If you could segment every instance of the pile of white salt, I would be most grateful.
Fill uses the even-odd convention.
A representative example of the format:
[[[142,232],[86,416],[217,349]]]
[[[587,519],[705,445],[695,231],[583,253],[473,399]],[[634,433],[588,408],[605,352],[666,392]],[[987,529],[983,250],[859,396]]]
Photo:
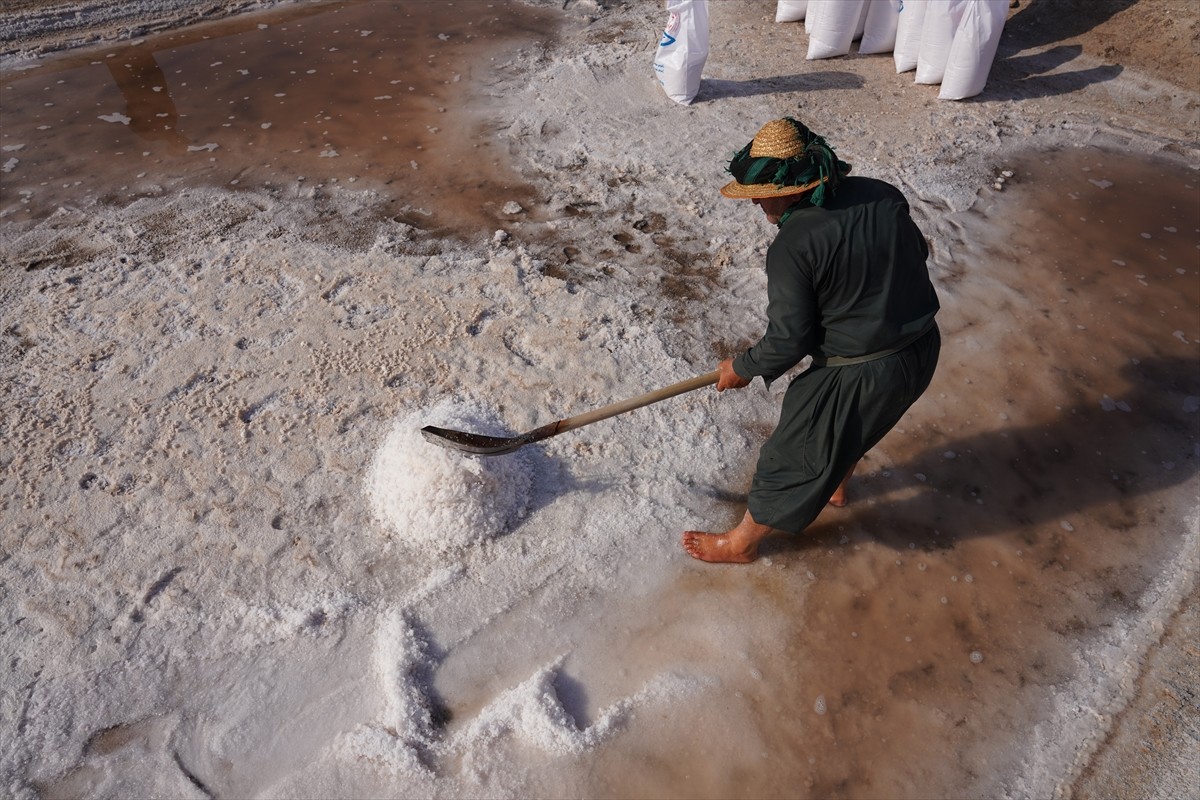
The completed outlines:
[[[492,411],[456,400],[444,400],[431,408],[420,410],[396,421],[377,453],[366,478],[366,490],[376,517],[403,543],[451,552],[495,537],[509,530],[527,513],[533,481],[533,464],[521,451],[495,456],[478,456],[427,442],[419,430],[427,425],[491,436],[511,436]]]

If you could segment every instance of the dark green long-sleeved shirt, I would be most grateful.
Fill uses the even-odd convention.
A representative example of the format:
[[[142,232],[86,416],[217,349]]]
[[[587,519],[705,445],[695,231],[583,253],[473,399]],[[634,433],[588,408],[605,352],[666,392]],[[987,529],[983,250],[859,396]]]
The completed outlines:
[[[822,208],[808,204],[791,212],[767,252],[768,298],[768,324],[763,339],[733,361],[734,370],[745,379],[762,376],[769,384],[808,355],[855,357],[890,349],[923,329],[940,309],[926,266],[928,248],[923,235],[910,216],[908,203],[899,189],[883,181],[862,177],[848,177]]]

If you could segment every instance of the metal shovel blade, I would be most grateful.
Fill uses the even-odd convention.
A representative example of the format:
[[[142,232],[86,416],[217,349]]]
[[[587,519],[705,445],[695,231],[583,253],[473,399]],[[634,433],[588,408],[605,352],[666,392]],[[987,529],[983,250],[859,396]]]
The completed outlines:
[[[720,372],[715,371],[685,381],[579,415],[559,420],[513,437],[496,437],[453,430],[432,426],[423,427],[420,432],[428,442],[439,446],[479,455],[497,455],[511,452],[526,445],[605,419],[705,386],[716,384]]]
[[[511,452],[533,441],[528,434],[512,437],[496,437],[454,430],[433,426],[426,426],[421,429],[421,433],[428,442],[439,446],[479,455],[498,455]]]

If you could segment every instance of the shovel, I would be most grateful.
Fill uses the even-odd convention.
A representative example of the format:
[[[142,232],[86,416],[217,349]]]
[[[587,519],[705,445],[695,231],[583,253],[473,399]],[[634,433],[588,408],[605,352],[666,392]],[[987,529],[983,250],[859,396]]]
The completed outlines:
[[[497,455],[511,452],[526,445],[687,392],[717,383],[720,371],[714,371],[639,396],[572,417],[559,420],[513,437],[495,437],[429,426],[422,428],[421,433],[427,441],[440,446],[478,455]]]

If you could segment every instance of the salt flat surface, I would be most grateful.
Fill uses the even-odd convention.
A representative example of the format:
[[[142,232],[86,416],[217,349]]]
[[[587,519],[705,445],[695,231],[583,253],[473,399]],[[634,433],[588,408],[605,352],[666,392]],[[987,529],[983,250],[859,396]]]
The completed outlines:
[[[83,202],[0,218],[2,619],[9,669],[0,701],[0,774],[6,794],[102,796],[1048,796],[1068,790],[1127,702],[1144,656],[1195,584],[1198,449],[1196,154],[1155,135],[1112,129],[1089,110],[1121,87],[1095,86],[1024,102],[939,103],[873,58],[805,66],[775,50],[760,63],[738,56],[751,44],[804,38],[717,3],[707,97],[684,109],[663,98],[648,69],[659,9],[576,2],[567,9],[559,44],[529,43],[490,70],[475,102],[493,141],[526,183],[508,194],[498,170],[479,224],[452,237],[395,208],[389,184],[347,167],[349,149],[318,136],[280,170],[308,162],[321,180],[229,185],[188,176],[150,193],[101,184]],[[456,455],[417,436],[425,423],[510,435],[705,372],[761,333],[769,229],[749,207],[718,198],[724,161],[765,120],[797,109],[857,168],[904,186],[933,248],[931,267],[942,302],[943,360],[931,391],[865,462],[846,510],[827,510],[804,538],[770,540],[757,564],[737,569],[693,563],[678,544],[680,530],[728,526],[739,518],[758,446],[773,424],[784,385],[723,394],[702,389],[488,461]],[[2,143],[16,161],[2,186],[36,193],[27,137]],[[236,142],[194,156],[232,159]],[[260,30],[254,14],[232,36]],[[96,123],[136,137],[121,121]]]

